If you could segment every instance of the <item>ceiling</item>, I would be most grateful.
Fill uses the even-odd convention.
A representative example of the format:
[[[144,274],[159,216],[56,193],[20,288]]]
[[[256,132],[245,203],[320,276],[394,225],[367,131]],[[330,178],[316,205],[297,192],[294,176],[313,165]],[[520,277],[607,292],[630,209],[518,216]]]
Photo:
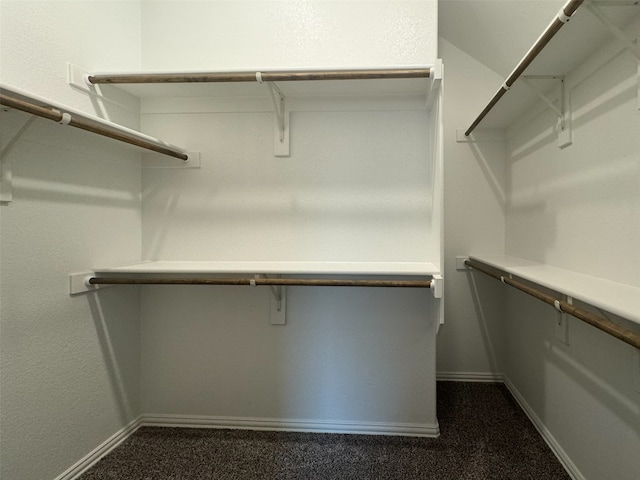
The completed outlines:
[[[439,0],[439,35],[454,45],[502,76],[507,77],[552,20],[567,0]]]

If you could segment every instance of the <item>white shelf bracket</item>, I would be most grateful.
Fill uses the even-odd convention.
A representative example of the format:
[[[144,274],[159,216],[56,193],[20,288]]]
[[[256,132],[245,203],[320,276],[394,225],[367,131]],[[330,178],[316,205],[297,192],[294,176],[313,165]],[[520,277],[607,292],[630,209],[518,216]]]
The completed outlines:
[[[12,163],[8,157],[17,142],[33,123],[37,117],[29,115],[29,117],[16,133],[12,136],[6,144],[1,147],[0,154],[0,202],[11,202],[13,199],[12,178]],[[3,114],[9,113],[10,109],[2,109]]]
[[[275,325],[286,325],[286,286],[276,286],[270,285],[269,287],[272,294],[270,305],[270,324]],[[259,275],[255,275],[254,278],[259,278]],[[263,275],[264,278],[270,278],[266,275]],[[275,277],[280,279],[280,276]]]
[[[615,6],[638,6],[638,0],[632,0],[634,1],[606,2],[590,1],[587,5],[588,9],[610,32],[614,37],[618,39],[623,46],[634,56],[638,63],[637,72],[637,79],[638,88],[637,101],[639,111],[640,109],[640,46],[637,39],[629,38],[618,26],[614,24],[598,5]]]
[[[522,76],[521,78],[526,85],[557,115],[558,119],[556,127],[558,138],[558,148],[564,148],[572,144],[571,114],[569,103],[567,99],[564,76],[558,75],[533,75],[529,76]],[[558,105],[544,94],[531,80],[560,80]]]
[[[611,32],[613,36],[617,38],[630,52],[640,63],[640,47],[635,40],[630,38],[616,25],[610,20],[600,7],[599,7],[593,2],[588,2],[586,6],[591,13]],[[623,4],[615,5],[617,4],[609,4],[612,6],[622,6]],[[636,5],[636,2],[630,4],[631,6]]]
[[[434,298],[440,299],[443,295],[444,281],[442,275],[433,275],[431,283],[431,287],[432,293]]]
[[[274,110],[276,121],[276,128],[274,144],[274,156],[290,156],[289,139],[289,119],[290,115],[289,111],[286,107],[286,98],[284,94],[274,82],[263,82],[261,72],[256,72],[256,80],[261,84],[265,84],[268,88],[274,106]]]
[[[71,274],[69,276],[69,291],[70,295],[76,295],[82,293],[89,292],[93,292],[107,288],[115,286],[113,285],[92,285],[88,282],[91,278],[96,276],[95,272],[91,271],[83,272]]]

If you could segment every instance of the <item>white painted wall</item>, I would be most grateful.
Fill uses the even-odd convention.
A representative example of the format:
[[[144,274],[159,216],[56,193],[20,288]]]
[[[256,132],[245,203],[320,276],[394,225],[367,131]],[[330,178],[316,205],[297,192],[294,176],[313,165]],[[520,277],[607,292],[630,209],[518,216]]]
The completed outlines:
[[[426,111],[297,112],[292,115],[292,157],[273,158],[273,114],[146,115],[142,123],[151,131],[169,133],[178,122],[187,145],[195,143],[203,153],[201,170],[145,170],[143,177],[143,258],[151,259],[230,260],[413,261],[426,258],[425,247],[434,240],[429,235],[432,162],[426,133],[429,124]],[[165,289],[146,289],[143,298],[143,395],[145,412],[231,417],[241,416],[290,420],[435,424],[434,393],[429,383],[434,378],[434,337],[437,319],[429,315],[432,292],[305,288],[288,289],[287,326],[269,326],[269,291],[242,288],[204,289],[196,287],[173,293]]]
[[[145,131],[203,152],[201,170],[145,170],[143,177],[143,255],[144,259],[243,260],[425,261],[429,251],[439,263],[439,229],[433,233],[431,216],[434,170],[428,131],[433,125],[420,100],[410,106],[392,99],[383,107],[363,109],[335,102],[292,112],[291,118],[291,158],[273,157],[273,114],[262,109],[240,113],[202,109],[201,113],[189,114],[174,102],[164,105],[171,114],[147,113],[142,120]],[[287,326],[268,325],[270,291],[240,288],[196,289],[175,290],[144,288],[142,308],[143,409],[150,414],[187,415],[284,421],[305,420],[313,423],[409,425],[433,430],[437,425],[435,414],[435,331],[437,322],[431,292],[292,288],[288,290]],[[148,2],[143,5],[143,64],[146,69],[236,69],[304,67],[353,67],[434,63],[436,56],[436,2]],[[196,49],[192,33],[168,35],[163,26],[182,17],[199,36]]]
[[[0,9],[2,21],[0,67],[0,81],[83,111],[103,117],[132,128],[137,128],[137,107],[136,103],[124,104],[124,109],[111,103],[103,103],[70,87],[67,82],[67,64],[72,63],[90,71],[100,68],[107,70],[135,70],[140,68],[141,54],[140,23],[140,2],[125,0],[51,0],[22,1],[18,0],[0,0]]]
[[[412,65],[432,62],[437,57],[437,0],[400,1],[376,0],[337,1],[327,0],[242,1],[168,1],[142,2],[143,68],[149,70],[212,69],[231,70],[236,69],[314,67],[353,68],[386,65]]]
[[[445,64],[445,179],[444,184],[445,204],[445,290],[447,294],[445,322],[438,335],[437,343],[438,373],[441,378],[487,378],[502,373],[500,358],[504,340],[501,333],[502,289],[490,283],[476,284],[467,271],[456,271],[456,256],[464,256],[477,251],[499,253],[504,252],[505,166],[505,151],[503,141],[481,144],[456,142],[456,130],[465,130],[484,106],[485,99],[491,96],[501,81],[498,75],[444,39],[439,39],[439,54]]]
[[[13,168],[13,202],[0,204],[0,296],[2,308],[0,318],[0,476],[4,479],[39,480],[58,476],[140,414],[139,299],[137,290],[113,288],[95,295],[68,296],[68,274],[100,265],[126,263],[140,259],[140,154],[89,134],[40,119],[34,122],[3,160]],[[90,66],[101,60],[112,66],[140,67],[139,12],[136,2],[64,2],[60,1],[16,2],[0,1],[0,80],[87,111],[94,111],[90,100],[66,86],[66,61]],[[0,111],[1,144],[3,148],[28,118],[25,113]],[[132,118],[128,111],[111,111],[125,123]]]
[[[542,108],[534,109],[508,131],[508,205],[506,215],[506,253],[512,255],[640,287],[640,257],[637,247],[640,241],[640,120],[638,105],[638,62],[627,52],[615,55],[615,43],[611,41],[567,77],[573,111],[573,145],[562,150],[557,148],[553,131],[554,115]],[[510,292],[507,298],[507,321],[505,374],[568,456],[576,471],[586,479],[636,479],[640,470],[640,394],[638,390],[640,371],[638,351],[575,319],[570,320],[570,346],[565,345],[554,338],[555,311],[519,293]],[[640,24],[637,20],[627,31],[632,36],[640,32]]]

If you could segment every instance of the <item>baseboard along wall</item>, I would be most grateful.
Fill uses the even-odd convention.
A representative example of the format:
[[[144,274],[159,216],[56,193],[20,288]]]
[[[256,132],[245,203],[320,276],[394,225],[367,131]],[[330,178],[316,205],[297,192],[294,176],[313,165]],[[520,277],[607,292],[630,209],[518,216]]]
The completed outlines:
[[[139,417],[117,432],[86,456],[56,478],[54,480],[73,480],[77,478],[143,426],[168,427],[246,429],[256,430],[337,433],[414,436],[433,438],[439,436],[439,425],[421,424],[350,422],[334,422],[299,420],[287,420],[263,418],[225,417],[155,414],[146,414]],[[573,480],[585,480],[585,478],[544,424],[510,380],[502,374],[489,372],[441,372],[437,374],[437,381],[504,383],[510,392]]]

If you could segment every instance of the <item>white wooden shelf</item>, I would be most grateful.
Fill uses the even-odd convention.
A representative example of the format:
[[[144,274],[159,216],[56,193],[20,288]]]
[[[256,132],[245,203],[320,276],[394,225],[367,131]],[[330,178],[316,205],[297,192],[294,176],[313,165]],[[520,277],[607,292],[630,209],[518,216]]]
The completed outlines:
[[[567,24],[556,33],[546,46],[524,70],[523,76],[564,76],[588,59],[594,52],[613,38],[612,32],[593,14],[589,10],[588,2],[577,9]],[[486,115],[477,126],[486,129],[503,129],[514,123],[523,113],[534,107],[541,99],[519,78]],[[631,2],[597,1],[594,6],[602,11],[616,27],[622,30],[640,18],[640,4]],[[533,80],[537,88],[554,101],[556,96],[557,87],[558,81],[539,80]],[[625,47],[620,41],[620,49]]]
[[[429,276],[441,274],[434,264],[426,262],[297,262],[287,261],[283,262],[267,261],[154,261],[122,266],[95,269],[95,274],[263,274],[298,275],[371,275],[406,276]]]
[[[435,71],[432,66],[419,65],[415,66],[386,66],[352,70],[334,70],[318,68],[310,69],[262,70],[265,84],[273,80],[287,97],[315,97],[368,96],[425,95],[429,90],[434,78],[439,80],[440,71]],[[269,97],[269,91],[256,80],[252,81],[233,79],[222,81],[156,80],[144,81],[151,76],[175,77],[187,79],[191,76],[206,75],[200,72],[177,71],[173,72],[116,72],[90,73],[77,66],[69,65],[69,83],[77,88],[92,91],[104,87],[116,87],[140,98],[225,97]],[[320,77],[327,72],[334,74],[343,72],[347,75],[354,73],[355,79],[337,79],[269,80],[269,75],[293,75],[304,73],[316,74]],[[93,75],[103,77],[128,77],[128,83],[106,83],[99,85],[91,85],[87,79]],[[219,70],[206,72],[210,75],[249,76],[254,78],[259,70],[228,72]],[[413,71],[425,76],[410,78],[394,78],[394,73],[402,70]],[[358,72],[371,72],[379,78],[357,78]]]
[[[261,261],[252,262],[242,261],[154,261],[115,267],[97,268],[92,271],[71,274],[69,286],[71,295],[92,291],[116,284],[156,284],[201,285],[259,285],[359,286],[430,288],[434,298],[442,298],[443,279],[439,271],[433,264],[426,262],[283,262]],[[283,314],[280,305],[284,291],[279,289],[277,296],[279,316]],[[318,278],[329,275],[343,279]],[[232,279],[239,275],[253,278]],[[275,275],[279,278],[265,278]],[[221,279],[219,275],[228,276]],[[285,321],[281,317],[278,322]]]
[[[555,291],[634,322],[640,324],[640,288],[589,275],[582,274],[567,270],[514,257],[495,255],[470,255],[469,258],[485,264],[512,275]]]
[[[122,144],[132,146],[137,149],[156,152],[183,160],[188,160],[188,155],[184,149],[170,144],[163,141],[96,116],[90,115],[65,105],[13,86],[6,84],[0,84],[0,104],[5,107],[18,110],[54,121],[62,125],[68,125],[121,142]]]
[[[223,99],[230,111],[237,111],[243,108],[237,105],[248,99],[271,99],[277,123],[274,142],[274,156],[289,156],[290,149],[289,124],[289,114],[292,110],[290,100],[295,98],[316,99],[344,99],[401,98],[424,99],[415,103],[427,110],[431,109],[440,86],[443,71],[442,63],[439,59],[434,66],[391,66],[351,69],[326,69],[322,68],[306,69],[233,71],[181,72],[114,72],[104,73],[88,72],[75,65],[68,65],[68,82],[72,87],[107,100],[109,89],[115,87],[141,99],[141,109],[147,113],[157,113],[147,103],[155,101],[179,101],[180,110],[195,112],[193,104],[185,109],[184,105],[190,105],[189,99],[195,98],[197,104],[208,98],[207,105],[213,99]]]

